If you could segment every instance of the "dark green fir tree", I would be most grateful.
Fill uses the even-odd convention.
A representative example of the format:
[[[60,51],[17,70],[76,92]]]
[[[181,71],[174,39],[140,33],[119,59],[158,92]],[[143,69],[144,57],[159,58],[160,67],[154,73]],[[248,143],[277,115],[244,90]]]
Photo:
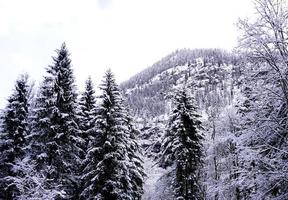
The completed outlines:
[[[85,158],[85,153],[86,155],[90,136],[94,130],[95,126],[96,106],[96,100],[94,86],[90,76],[85,83],[85,89],[81,96],[79,100],[78,107],[77,116],[77,120],[79,128],[80,134],[79,134],[83,140],[81,144],[82,153],[81,157]]]
[[[190,94],[190,92],[184,84],[183,88],[178,89],[174,94],[173,99],[173,108],[170,115],[167,127],[163,148],[163,156],[160,164],[164,167],[175,165],[174,193],[176,199],[190,200],[203,199],[201,192],[201,187],[199,183],[199,170],[202,164],[202,155],[203,157],[202,143],[203,137],[201,133],[201,123],[199,119],[200,116],[197,113],[194,100]]]
[[[77,199],[79,191],[78,184],[77,173],[80,162],[79,153],[81,152],[78,144],[82,141],[79,135],[78,126],[76,122],[76,113],[77,101],[76,88],[74,82],[74,78],[68,51],[64,42],[59,50],[56,50],[57,56],[53,57],[53,64],[47,68],[47,75],[45,76],[38,95],[34,111],[34,129],[31,137],[33,158],[37,161],[39,170],[46,178],[46,187],[60,191],[58,199]]]
[[[121,200],[140,199],[142,194],[143,176],[143,171],[142,162],[138,155],[138,146],[133,131],[135,130],[128,126],[131,125],[125,112],[125,108],[123,107],[122,100],[118,86],[115,81],[114,77],[109,69],[105,74],[104,79],[100,87],[102,93],[99,100],[100,102],[96,117],[96,125],[95,130],[90,140],[88,152],[86,158],[86,166],[82,177],[85,182],[85,186],[81,196],[84,199]]]
[[[1,122],[2,120],[0,135],[0,199],[11,200],[16,199],[19,192],[17,185],[14,181],[16,177],[21,175],[19,171],[14,167],[17,161],[21,160],[25,156],[25,151],[26,139],[28,130],[28,126],[27,119],[28,121],[29,95],[29,87],[27,82],[28,76],[23,74],[16,82],[14,91],[12,95],[8,98],[8,104],[3,112]]]

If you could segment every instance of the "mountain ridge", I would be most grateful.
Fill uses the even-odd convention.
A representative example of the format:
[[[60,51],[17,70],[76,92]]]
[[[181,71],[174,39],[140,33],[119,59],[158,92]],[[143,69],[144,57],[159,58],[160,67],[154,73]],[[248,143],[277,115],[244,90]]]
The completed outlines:
[[[212,80],[214,75],[219,74],[218,78],[224,78],[220,71],[224,68],[224,65],[229,66],[237,66],[239,61],[236,55],[220,49],[180,49],[182,50],[177,50],[168,55],[144,70],[133,76],[128,80],[119,85],[123,91],[124,95],[127,99],[129,105],[132,110],[133,115],[141,115],[142,118],[158,116],[165,113],[166,107],[165,99],[169,98],[169,93],[172,88],[182,82],[189,79],[193,82],[191,79],[209,79],[205,85],[212,84],[216,84],[217,80]],[[205,68],[208,70],[209,76],[208,78],[203,71],[201,75],[195,75]],[[235,73],[235,68],[233,72]]]

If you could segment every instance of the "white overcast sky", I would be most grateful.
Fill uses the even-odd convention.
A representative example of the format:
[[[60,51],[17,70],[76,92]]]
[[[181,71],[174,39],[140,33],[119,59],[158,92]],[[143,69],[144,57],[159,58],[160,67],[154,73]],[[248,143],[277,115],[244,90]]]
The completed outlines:
[[[115,74],[118,82],[124,81],[136,73],[149,66],[176,49],[183,48],[223,48],[229,50],[236,46],[238,34],[236,24],[238,17],[245,17],[253,12],[252,0],[0,0],[0,109],[6,104],[7,97],[11,94],[15,81],[20,73],[28,73],[33,80],[40,82],[45,72],[45,67],[52,63],[51,56],[55,55],[54,50],[60,47],[61,43],[65,41],[70,52],[77,83],[78,89],[82,90],[86,78],[91,75],[97,87],[106,69],[110,67]]]

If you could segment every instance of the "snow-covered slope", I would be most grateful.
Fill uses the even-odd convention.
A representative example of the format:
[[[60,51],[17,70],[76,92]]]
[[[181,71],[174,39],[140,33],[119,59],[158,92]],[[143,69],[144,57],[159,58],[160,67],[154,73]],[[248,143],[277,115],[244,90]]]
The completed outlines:
[[[144,157],[143,157],[145,169],[147,175],[144,187],[144,192],[143,199],[151,200],[162,199],[170,200],[173,196],[172,193],[171,176],[173,176],[173,168],[167,169],[160,168],[157,163],[160,155],[165,130],[165,126],[171,107],[170,97],[175,88],[180,87],[184,82],[191,86],[199,108],[199,113],[202,114],[202,120],[205,127],[207,129],[205,146],[207,151],[213,151],[214,143],[211,119],[216,119],[219,114],[220,117],[221,110],[226,110],[233,102],[234,97],[238,90],[237,86],[240,79],[240,69],[236,57],[220,50],[189,50],[185,49],[173,53],[137,75],[120,86],[121,87],[127,99],[140,131],[139,140],[143,150]],[[209,163],[211,158],[205,162]],[[211,167],[208,164],[204,167]]]
[[[188,50],[186,49],[177,51],[169,55],[145,70],[136,75],[129,80],[120,85],[126,96],[129,105],[134,115],[143,118],[151,118],[160,116],[169,112],[169,103],[165,100],[169,100],[169,93],[176,87],[189,79],[197,84],[198,88],[203,90],[210,91],[219,86],[221,83],[223,87],[231,87],[223,80],[237,75],[237,60],[234,55],[218,50]],[[210,88],[214,86],[211,90]]]

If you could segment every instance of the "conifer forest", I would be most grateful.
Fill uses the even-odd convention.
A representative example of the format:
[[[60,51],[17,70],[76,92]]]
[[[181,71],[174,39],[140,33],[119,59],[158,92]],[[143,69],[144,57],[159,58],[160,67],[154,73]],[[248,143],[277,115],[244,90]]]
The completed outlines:
[[[68,42],[58,47],[46,67],[40,85],[33,84],[28,74],[20,74],[0,114],[0,200],[195,200],[288,200],[288,3],[284,0],[255,0],[255,7],[256,18],[239,20],[237,24],[240,35],[237,47],[232,52],[221,49],[178,49],[122,83],[117,83],[117,76],[109,68],[103,75],[100,85],[94,85],[93,73],[87,78],[84,88],[77,88],[73,66],[73,59],[70,54]]]

